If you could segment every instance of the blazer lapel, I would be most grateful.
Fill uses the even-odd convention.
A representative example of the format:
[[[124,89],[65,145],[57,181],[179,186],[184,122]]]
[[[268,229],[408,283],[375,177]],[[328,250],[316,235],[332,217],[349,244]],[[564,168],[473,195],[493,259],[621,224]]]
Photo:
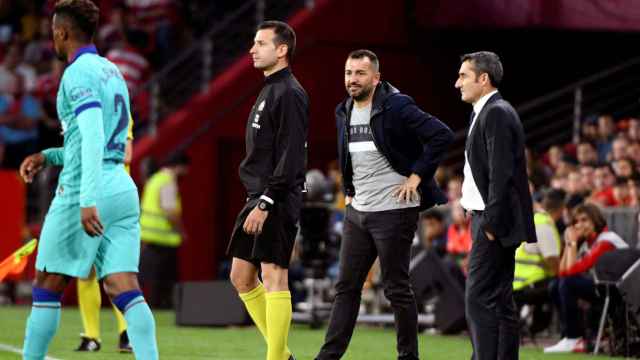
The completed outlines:
[[[474,147],[472,146],[475,138],[475,134],[477,133],[479,128],[484,125],[484,119],[487,113],[488,105],[492,103],[501,99],[502,98],[499,92],[497,92],[489,98],[476,118],[470,133],[468,135],[468,140],[466,143],[466,150],[468,155]]]

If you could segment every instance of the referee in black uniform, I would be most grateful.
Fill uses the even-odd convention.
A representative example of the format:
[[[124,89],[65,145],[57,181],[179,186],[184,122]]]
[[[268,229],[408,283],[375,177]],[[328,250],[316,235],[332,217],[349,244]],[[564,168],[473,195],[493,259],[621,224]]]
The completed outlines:
[[[309,110],[308,96],[291,71],[289,65],[295,50],[296,37],[292,28],[285,23],[277,21],[266,21],[259,26],[250,52],[255,67],[265,74],[265,83],[251,111],[246,128],[246,156],[240,166],[239,173],[242,182],[247,191],[247,202],[237,217],[228,251],[233,258],[231,273],[231,281],[238,292],[250,315],[267,342],[267,360],[281,360],[294,359],[287,346],[287,340],[292,314],[291,297],[288,287],[288,268],[297,230],[297,224],[302,203],[302,190],[305,177],[305,160]],[[258,268],[261,268],[263,284],[258,279]]]

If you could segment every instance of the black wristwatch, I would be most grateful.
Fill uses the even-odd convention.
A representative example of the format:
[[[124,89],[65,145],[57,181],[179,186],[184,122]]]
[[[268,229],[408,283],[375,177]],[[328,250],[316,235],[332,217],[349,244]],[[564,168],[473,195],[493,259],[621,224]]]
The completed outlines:
[[[263,199],[261,199],[257,205],[259,210],[266,211],[270,211],[273,205],[265,200]]]

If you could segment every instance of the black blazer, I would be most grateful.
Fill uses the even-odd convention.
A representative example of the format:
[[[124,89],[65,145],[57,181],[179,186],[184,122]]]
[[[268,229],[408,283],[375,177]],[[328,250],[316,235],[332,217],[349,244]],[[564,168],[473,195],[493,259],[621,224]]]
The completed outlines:
[[[529,191],[525,157],[524,132],[520,119],[514,108],[496,92],[487,102],[481,111],[472,130],[467,139],[466,146],[467,157],[470,165],[474,180],[485,203],[485,210],[481,216],[482,229],[496,236],[503,246],[515,246],[524,241],[529,242],[537,242],[533,219],[532,199]]]

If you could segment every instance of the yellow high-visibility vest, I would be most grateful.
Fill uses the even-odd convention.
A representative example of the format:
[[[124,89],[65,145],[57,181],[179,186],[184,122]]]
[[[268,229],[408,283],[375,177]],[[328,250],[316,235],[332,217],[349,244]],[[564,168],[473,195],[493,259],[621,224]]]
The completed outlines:
[[[536,282],[552,276],[552,274],[546,268],[543,256],[540,253],[532,254],[526,251],[525,247],[525,243],[522,243],[515,253],[515,267],[513,289],[517,291]],[[553,236],[559,247],[561,246],[561,239],[554,222],[549,214],[541,212],[537,212],[534,216],[534,223],[536,226],[543,225],[551,225],[553,232]]]
[[[140,220],[141,228],[141,238],[143,242],[168,247],[177,247],[181,244],[182,238],[180,233],[174,230],[160,204],[160,190],[166,185],[172,182],[176,181],[174,174],[169,171],[161,170],[153,175],[148,181],[144,188],[142,200],[141,216]],[[181,200],[179,194],[177,194],[177,208],[180,213],[181,210]]]

